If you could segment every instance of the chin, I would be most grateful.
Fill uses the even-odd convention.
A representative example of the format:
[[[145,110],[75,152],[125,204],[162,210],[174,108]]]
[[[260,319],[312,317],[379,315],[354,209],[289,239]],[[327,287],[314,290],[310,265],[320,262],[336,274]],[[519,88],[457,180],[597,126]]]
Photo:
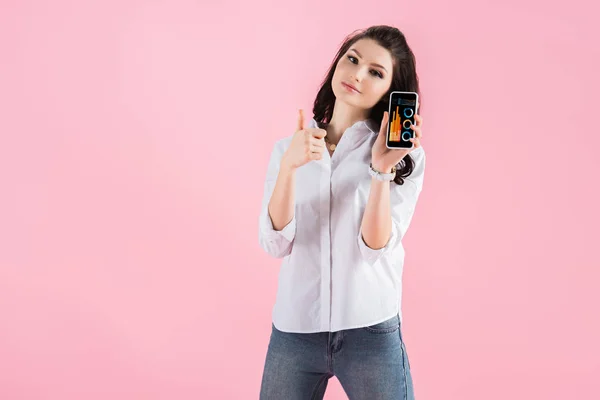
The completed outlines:
[[[341,101],[352,107],[357,108],[363,109],[367,108],[364,103],[363,101],[357,101],[356,97],[347,93],[340,93],[339,96],[336,93],[336,100]]]

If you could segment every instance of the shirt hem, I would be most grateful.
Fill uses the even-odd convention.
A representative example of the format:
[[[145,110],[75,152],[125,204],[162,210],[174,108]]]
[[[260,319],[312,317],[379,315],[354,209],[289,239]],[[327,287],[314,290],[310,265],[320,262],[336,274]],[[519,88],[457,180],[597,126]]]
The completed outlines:
[[[302,334],[315,333],[338,332],[344,330],[348,330],[364,328],[373,325],[383,322],[396,316],[399,316],[399,320],[402,320],[400,313],[400,309],[398,307],[396,312],[388,316],[364,324],[354,325],[347,327],[330,331],[326,330],[286,330],[279,328],[273,319],[272,322],[273,326],[278,330],[282,332],[289,333],[297,333]]]

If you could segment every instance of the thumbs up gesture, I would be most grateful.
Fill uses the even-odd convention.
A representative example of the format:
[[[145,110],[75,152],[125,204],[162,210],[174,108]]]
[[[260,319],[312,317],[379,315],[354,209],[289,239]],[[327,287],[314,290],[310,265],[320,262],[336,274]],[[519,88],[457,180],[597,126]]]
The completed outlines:
[[[281,161],[281,166],[291,169],[295,169],[304,165],[313,160],[320,160],[325,149],[325,145],[324,138],[327,132],[323,129],[317,128],[305,128],[304,123],[304,116],[302,108],[299,112],[297,126],[297,130],[294,134],[290,145],[284,154]]]

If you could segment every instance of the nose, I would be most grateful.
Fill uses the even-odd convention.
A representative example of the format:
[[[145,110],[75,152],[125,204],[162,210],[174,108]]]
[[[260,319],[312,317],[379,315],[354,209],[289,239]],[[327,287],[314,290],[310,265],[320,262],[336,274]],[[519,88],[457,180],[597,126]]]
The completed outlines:
[[[363,80],[365,74],[368,73],[368,68],[362,68],[362,67],[357,69],[356,74],[354,78],[357,82],[359,82]]]

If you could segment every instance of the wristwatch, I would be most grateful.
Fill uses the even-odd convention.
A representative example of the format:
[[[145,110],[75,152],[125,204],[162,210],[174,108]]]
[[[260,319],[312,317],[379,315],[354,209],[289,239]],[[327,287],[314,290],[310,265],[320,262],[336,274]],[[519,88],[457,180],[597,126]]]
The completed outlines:
[[[393,167],[391,172],[389,173],[383,173],[374,169],[372,165],[372,163],[370,163],[369,168],[369,174],[376,179],[382,181],[392,181],[395,179],[396,173],[396,167]]]

